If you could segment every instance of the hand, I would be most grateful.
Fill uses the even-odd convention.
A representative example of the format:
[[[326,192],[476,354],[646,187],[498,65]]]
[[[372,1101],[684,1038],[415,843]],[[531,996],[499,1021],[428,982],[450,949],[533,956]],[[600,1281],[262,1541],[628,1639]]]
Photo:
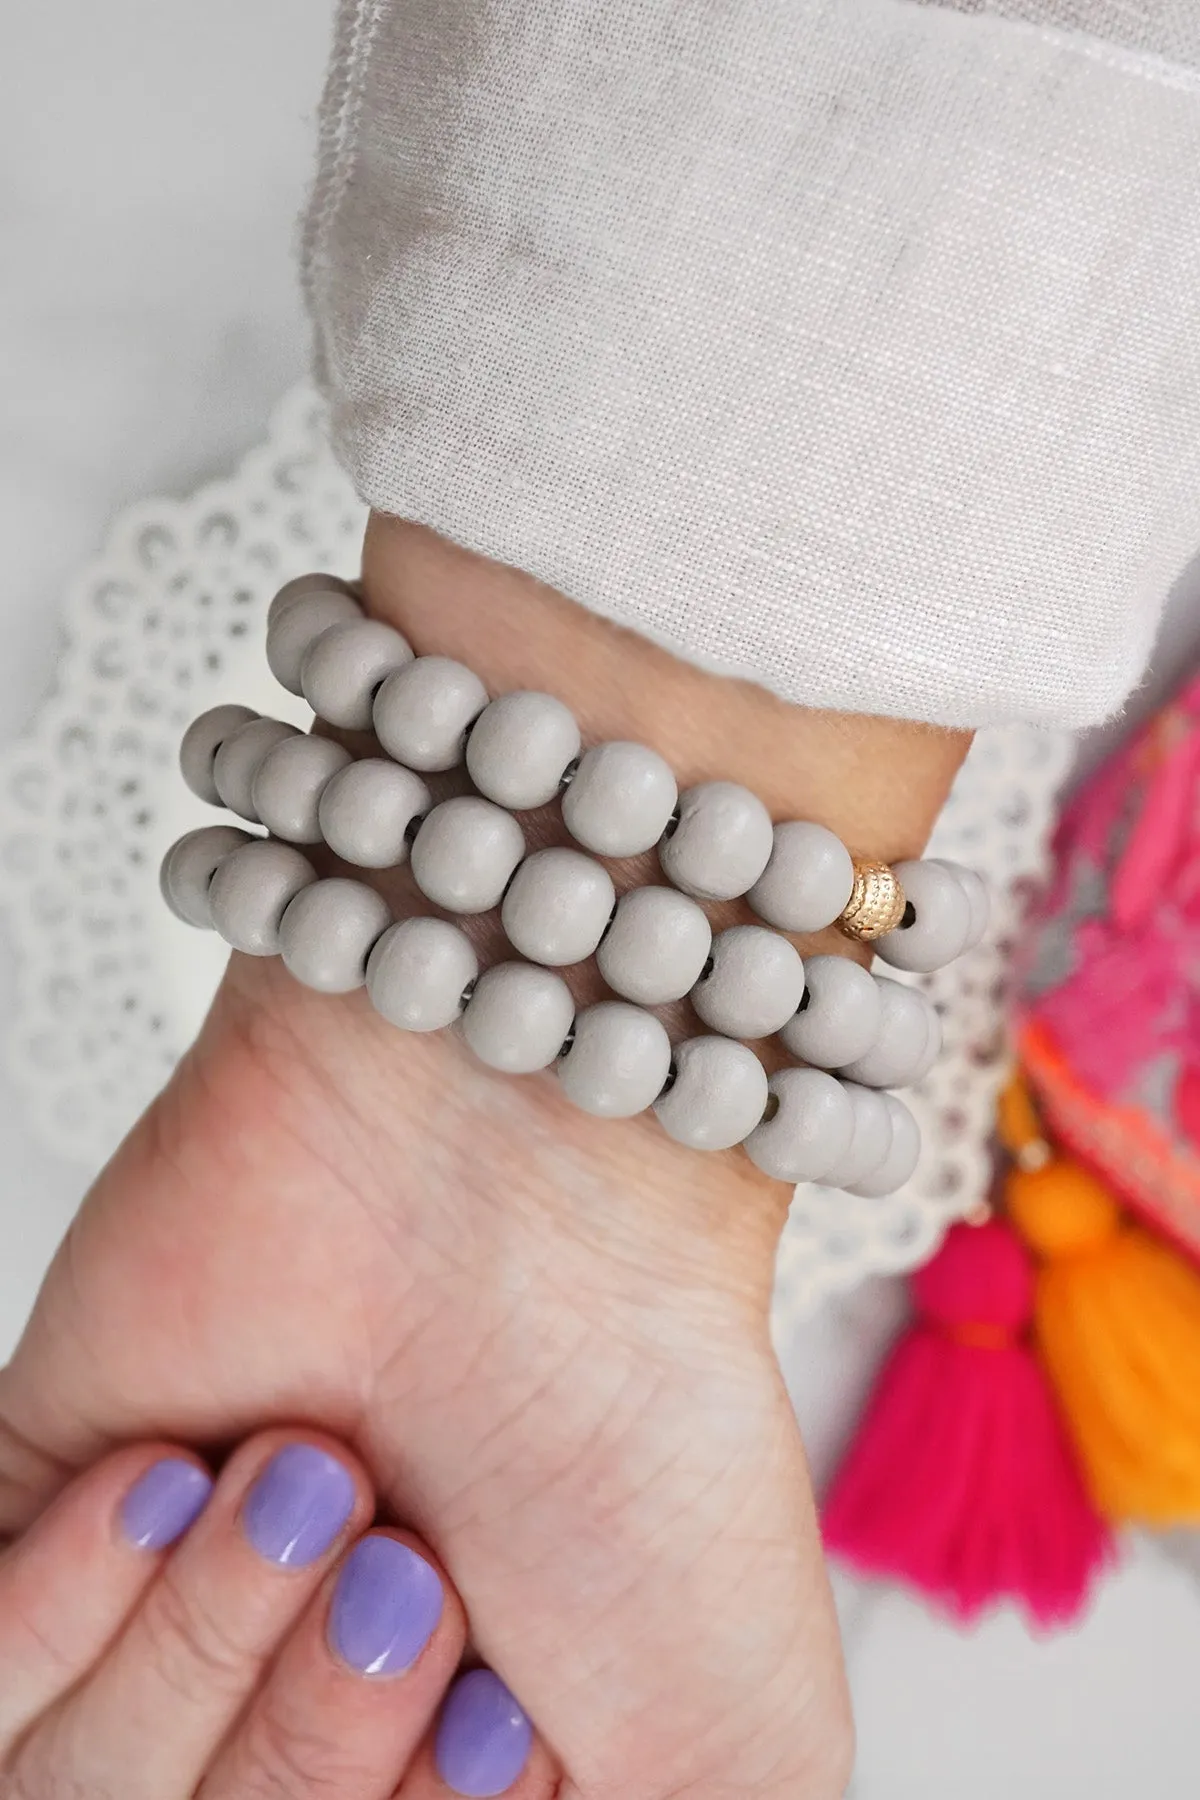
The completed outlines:
[[[774,1252],[789,1195],[736,1153],[708,1158],[673,1145],[649,1118],[611,1125],[573,1112],[548,1077],[506,1080],[474,1066],[453,1034],[426,1039],[394,1033],[358,995],[337,1002],[302,991],[279,966],[236,958],[200,1042],[96,1187],[55,1263],[22,1346],[0,1385],[7,1449],[0,1459],[0,1525],[20,1526],[69,1472],[116,1440],[163,1431],[194,1441],[225,1440],[269,1419],[305,1418],[354,1443],[393,1509],[426,1536],[467,1601],[478,1647],[522,1701],[567,1771],[561,1800],[828,1800],[844,1785],[850,1741],[843,1679],[803,1456],[767,1334]],[[368,595],[424,648],[464,655],[496,687],[549,685],[578,707],[588,735],[629,735],[659,744],[686,780],[723,772],[750,781],[780,817],[792,808],[840,827],[855,845],[896,857],[919,849],[964,741],[887,721],[818,721],[640,645],[510,572],[483,565],[424,534],[377,522],[364,564]]]
[[[362,1467],[335,1445],[276,1431],[243,1444],[215,1482],[194,1454],[160,1443],[121,1450],[88,1471],[0,1559],[0,1789],[14,1800],[84,1793],[99,1800],[239,1800],[250,1794],[289,1800],[437,1800],[452,1793],[438,1769],[468,1770],[479,1793],[519,1775],[519,1800],[547,1800],[557,1782],[550,1760],[495,1677],[483,1670],[454,1681],[465,1638],[464,1612],[429,1551],[401,1530],[367,1530],[374,1502]],[[432,1723],[449,1689],[439,1729]]]

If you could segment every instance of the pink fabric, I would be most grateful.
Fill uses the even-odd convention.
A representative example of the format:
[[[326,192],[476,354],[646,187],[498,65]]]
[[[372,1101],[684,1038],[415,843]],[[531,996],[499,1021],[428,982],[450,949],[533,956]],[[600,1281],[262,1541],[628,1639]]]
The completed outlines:
[[[1200,1247],[1200,845],[1200,679],[1195,680],[1160,714],[1118,751],[1072,801],[1055,836],[1055,876],[1032,924],[1033,951],[1023,981],[1023,1017],[1039,1034],[1024,1044],[1030,1073],[1041,1094],[1050,1125],[1133,1205],[1194,1252]]]

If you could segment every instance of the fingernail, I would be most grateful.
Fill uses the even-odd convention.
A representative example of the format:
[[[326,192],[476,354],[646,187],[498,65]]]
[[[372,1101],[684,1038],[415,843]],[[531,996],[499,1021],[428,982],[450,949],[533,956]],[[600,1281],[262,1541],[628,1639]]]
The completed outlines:
[[[351,1667],[367,1675],[395,1675],[412,1667],[435,1631],[443,1610],[442,1582],[430,1564],[404,1544],[387,1536],[371,1535],[355,1546],[342,1566],[333,1595],[329,1621],[329,1640],[336,1653]]]
[[[461,1677],[451,1690],[443,1708],[436,1739],[436,1762],[439,1774],[452,1791],[471,1800],[491,1800],[507,1791],[526,1765],[532,1742],[532,1727],[526,1714],[500,1679],[491,1670],[477,1669]]]
[[[138,1548],[152,1550],[164,1549],[183,1535],[202,1511],[212,1491],[213,1481],[206,1471],[180,1458],[163,1459],[148,1468],[126,1495],[120,1510],[121,1529],[128,1541]]]
[[[294,1442],[277,1453],[256,1480],[247,1497],[243,1512],[243,1528],[253,1548],[265,1559],[283,1566],[303,1566],[320,1558],[336,1542],[353,1512],[356,1491],[352,1477],[340,1461],[314,1446]]]

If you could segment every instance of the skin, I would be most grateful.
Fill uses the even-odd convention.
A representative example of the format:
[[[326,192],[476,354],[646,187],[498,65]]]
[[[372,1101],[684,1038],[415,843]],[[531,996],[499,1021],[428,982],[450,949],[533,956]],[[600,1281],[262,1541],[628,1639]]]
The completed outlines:
[[[773,1259],[790,1194],[735,1152],[707,1157],[672,1144],[649,1116],[616,1125],[574,1113],[549,1077],[499,1078],[473,1064],[453,1033],[419,1038],[393,1032],[358,994],[333,1001],[301,990],[278,964],[235,957],[199,1042],[100,1179],[63,1245],[11,1367],[0,1375],[0,1531],[22,1529],[70,1474],[116,1442],[154,1433],[212,1445],[272,1421],[306,1420],[349,1441],[393,1510],[428,1541],[466,1602],[477,1647],[519,1697],[564,1769],[562,1800],[823,1800],[843,1791],[852,1755],[848,1703],[803,1451],[768,1338]],[[370,610],[398,624],[420,651],[462,656],[494,690],[545,686],[576,707],[586,738],[629,737],[655,744],[686,783],[718,774],[750,785],[777,817],[806,816],[832,825],[854,850],[891,859],[919,853],[967,744],[965,736],[897,722],[808,713],[684,664],[520,575],[474,558],[414,526],[374,519],[364,549],[364,584]]]

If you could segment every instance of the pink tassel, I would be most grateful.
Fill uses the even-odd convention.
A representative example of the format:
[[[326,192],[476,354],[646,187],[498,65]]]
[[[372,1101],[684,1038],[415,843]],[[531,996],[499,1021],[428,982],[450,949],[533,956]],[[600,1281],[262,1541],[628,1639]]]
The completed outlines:
[[[896,1579],[916,1587],[965,1623],[1002,1599],[1016,1600],[1039,1626],[1067,1623],[1082,1611],[1094,1576],[1111,1558],[1113,1541],[1087,1497],[1042,1370],[1021,1337],[1030,1320],[1035,1276],[1028,1253],[1009,1226],[995,1218],[981,1227],[954,1226],[937,1254],[910,1282],[920,1318],[895,1347],[825,1503],[823,1525],[826,1546],[864,1574]]]

